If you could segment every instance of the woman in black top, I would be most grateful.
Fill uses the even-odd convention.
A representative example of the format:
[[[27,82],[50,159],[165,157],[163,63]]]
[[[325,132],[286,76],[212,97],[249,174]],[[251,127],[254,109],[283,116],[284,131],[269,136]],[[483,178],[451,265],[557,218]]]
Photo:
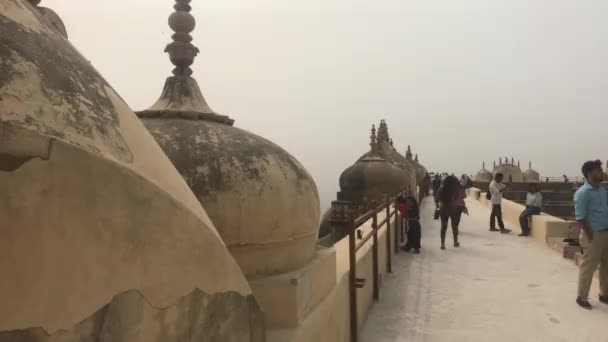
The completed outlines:
[[[421,246],[421,230],[419,208],[418,203],[415,198],[410,196],[405,199],[407,204],[407,208],[408,212],[407,217],[408,223],[407,242],[405,248],[406,251],[409,251],[413,249],[413,254],[419,254]]]

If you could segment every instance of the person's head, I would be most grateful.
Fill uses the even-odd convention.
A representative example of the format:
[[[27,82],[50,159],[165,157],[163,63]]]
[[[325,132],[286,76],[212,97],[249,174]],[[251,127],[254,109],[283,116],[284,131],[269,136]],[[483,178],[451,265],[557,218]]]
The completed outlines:
[[[503,181],[504,177],[505,176],[501,173],[496,173],[495,177],[494,175],[494,180],[499,183],[501,183]]]
[[[583,164],[582,168],[582,172],[584,177],[589,183],[596,184],[600,183],[604,180],[604,176],[602,168],[602,163],[599,159],[594,161],[588,161]]]
[[[404,196],[400,195],[396,198],[396,202],[399,203],[405,203],[405,199]]]
[[[534,194],[535,193],[539,192],[540,190],[539,184],[535,183],[531,183],[529,187],[529,192]]]

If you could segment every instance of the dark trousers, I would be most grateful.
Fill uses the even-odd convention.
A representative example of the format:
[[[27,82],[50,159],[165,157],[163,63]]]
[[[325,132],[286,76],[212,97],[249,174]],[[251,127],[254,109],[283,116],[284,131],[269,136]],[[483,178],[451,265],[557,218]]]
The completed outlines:
[[[537,207],[534,207],[528,206],[520,215],[519,219],[521,228],[522,229],[522,233],[527,234],[531,233],[530,232],[529,222],[529,218],[534,215],[538,215],[541,213],[541,209]]]
[[[454,241],[454,243],[458,242],[458,233],[459,233],[458,229],[462,214],[464,208],[460,207],[454,208],[448,208],[442,209],[441,214],[441,241],[442,247],[445,243],[445,239],[448,225],[448,220],[451,220],[451,225]]]
[[[421,226],[419,221],[415,220],[410,220],[408,223],[407,241],[406,245],[406,249],[421,249]]]
[[[504,224],[502,218],[502,209],[500,204],[493,204],[491,213],[490,218],[490,227],[493,229],[497,228],[496,227],[496,220],[498,220],[498,224],[500,228],[500,229],[504,229]]]

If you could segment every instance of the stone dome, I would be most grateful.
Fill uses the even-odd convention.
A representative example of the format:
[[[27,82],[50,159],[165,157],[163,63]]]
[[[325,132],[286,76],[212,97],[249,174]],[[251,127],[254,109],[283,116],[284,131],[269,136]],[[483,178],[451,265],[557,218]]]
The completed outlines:
[[[28,336],[45,341],[43,329],[50,333],[61,330],[59,337],[53,336],[49,340],[96,340],[130,341],[183,340],[167,338],[191,328],[197,331],[204,325],[209,340],[231,340],[234,329],[247,335],[255,321],[250,315],[262,317],[245,278],[198,201],[163,152],[124,101],[57,28],[45,19],[49,14],[23,0],[2,1],[0,8],[0,59],[3,71],[0,77],[0,174],[2,233],[0,241],[0,274],[10,275],[10,281],[3,281],[0,294],[0,332],[4,339],[20,341]],[[162,315],[166,312],[183,312],[186,300],[193,305],[187,308],[188,315]],[[128,326],[103,323],[120,321],[129,318]],[[125,313],[124,307],[146,315]],[[138,336],[132,331],[147,331]]]
[[[500,162],[494,170],[493,175],[495,175],[498,173],[502,173],[506,182],[510,180],[514,182],[523,182],[523,176],[520,167],[514,164],[513,157],[510,162],[506,157],[504,163]]]
[[[484,162],[480,171],[478,171],[475,177],[475,181],[478,182],[492,182],[493,178],[493,174],[485,168],[485,162]]]
[[[532,169],[532,166],[530,161],[529,166],[529,168],[523,172],[523,181],[526,182],[540,182],[540,174],[536,171]]]
[[[416,168],[412,160],[408,160],[394,148],[392,140],[389,136],[388,127],[385,120],[381,120],[378,130],[377,139],[379,153],[380,157],[399,168],[405,172],[406,184],[405,189],[410,195],[414,194],[417,185]],[[363,155],[358,160],[360,161],[370,156],[371,150]]]
[[[372,126],[372,136],[371,151],[365,155],[341,174],[339,181],[341,192],[351,194],[352,198],[356,198],[359,200],[383,200],[385,195],[391,195],[396,193],[407,186],[408,173],[384,159],[380,155],[380,147],[376,141],[375,136],[375,128]]]
[[[313,258],[319,225],[320,207],[318,192],[313,179],[299,162],[279,146],[257,135],[232,126],[234,120],[217,114],[207,104],[188,66],[193,62],[176,60],[170,43],[168,50],[175,65],[174,76],[167,79],[161,98],[149,109],[139,113],[141,120],[157,141],[204,207],[217,228],[220,235],[245,274],[249,277],[286,272],[304,265]],[[192,53],[191,60],[196,54],[197,50]]]

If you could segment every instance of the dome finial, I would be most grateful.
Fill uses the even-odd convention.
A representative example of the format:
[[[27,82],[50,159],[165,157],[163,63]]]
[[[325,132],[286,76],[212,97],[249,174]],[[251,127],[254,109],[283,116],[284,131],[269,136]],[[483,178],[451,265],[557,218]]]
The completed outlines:
[[[415,160],[414,158],[415,162],[419,162],[418,155],[416,152],[415,156]]]
[[[533,162],[529,161],[529,168],[531,171],[532,167],[532,163]]]
[[[499,157],[499,165],[502,165],[502,157]]]
[[[173,42],[167,45],[165,52],[169,52],[171,62],[177,67],[173,71],[174,76],[184,76],[188,77],[192,75],[192,70],[190,67],[193,63],[195,58],[200,50],[191,43],[192,37],[190,34],[196,26],[195,18],[189,13],[192,9],[189,4],[192,0],[175,0],[176,4],[174,6],[175,12],[170,15],[168,23],[171,29],[176,33],[172,35]]]
[[[496,169],[496,162],[494,159],[493,164],[493,168]]]
[[[511,160],[511,165],[514,165],[514,159],[512,155]]]
[[[174,11],[169,17],[168,23],[171,29],[175,32],[172,36],[173,42],[167,45],[164,51],[168,53],[171,61],[175,66],[172,77],[167,78],[160,98],[148,109],[136,113],[141,118],[178,118],[192,120],[201,120],[225,124],[230,126],[234,125],[234,120],[227,116],[218,114],[209,107],[195,79],[191,76],[193,71],[190,67],[199,51],[191,42],[193,38],[190,34],[196,26],[195,18],[190,14],[191,8],[190,4],[191,0],[175,0]]]
[[[520,164],[520,160],[519,159],[517,164],[518,168],[521,168]]]
[[[371,154],[375,155],[379,155],[378,142],[377,138],[375,125],[373,123],[371,131],[370,140]]]

